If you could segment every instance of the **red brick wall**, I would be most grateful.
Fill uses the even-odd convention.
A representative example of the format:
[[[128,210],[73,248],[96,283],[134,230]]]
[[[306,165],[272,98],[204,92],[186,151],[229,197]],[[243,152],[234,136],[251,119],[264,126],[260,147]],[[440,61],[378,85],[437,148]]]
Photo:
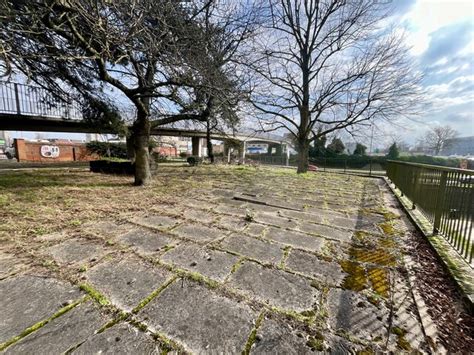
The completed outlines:
[[[89,153],[84,143],[65,143],[59,142],[55,143],[37,142],[30,142],[23,139],[15,139],[15,146],[18,162],[56,162],[79,161],[89,161],[99,159],[96,155]],[[54,158],[52,157],[43,157],[41,154],[41,147],[45,145],[55,146],[59,148],[59,156]]]
[[[175,147],[171,147],[161,146],[162,147],[157,147],[152,150],[157,153],[158,153],[162,156],[169,156],[173,157],[178,155],[177,149]]]

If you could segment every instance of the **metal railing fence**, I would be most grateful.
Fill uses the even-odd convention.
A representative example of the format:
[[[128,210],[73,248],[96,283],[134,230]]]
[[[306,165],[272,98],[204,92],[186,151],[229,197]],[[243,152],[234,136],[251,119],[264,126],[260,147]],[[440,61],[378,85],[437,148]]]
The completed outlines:
[[[412,163],[396,161],[388,161],[386,166],[388,179],[412,202],[412,209],[417,208],[433,224],[433,233],[442,235],[470,265],[473,261],[474,245],[472,240],[474,207],[473,203],[474,177],[474,170],[467,170]]]
[[[37,116],[53,118],[72,119],[82,119],[82,110],[81,105],[73,100],[65,101],[58,98],[51,94],[51,92],[43,88],[36,86],[0,81],[0,113],[14,114],[18,115]]]

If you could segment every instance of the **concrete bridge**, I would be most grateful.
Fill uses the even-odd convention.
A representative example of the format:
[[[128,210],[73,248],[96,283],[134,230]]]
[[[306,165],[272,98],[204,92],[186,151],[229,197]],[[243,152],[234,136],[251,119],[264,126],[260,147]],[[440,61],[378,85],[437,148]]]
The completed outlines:
[[[0,131],[29,131],[52,132],[114,134],[111,129],[102,128],[89,124],[83,120],[82,107],[78,102],[68,103],[61,101],[45,89],[40,87],[4,81],[0,81]],[[159,136],[192,137],[193,155],[200,155],[202,139],[206,138],[206,131],[195,124],[187,122],[185,127],[179,127],[180,123],[155,127],[151,131],[151,135]],[[231,141],[240,143],[238,151],[241,159],[245,159],[246,147],[248,143],[260,142],[281,145],[283,150],[289,159],[289,141],[273,139],[261,134],[254,133],[250,134],[233,134],[222,132],[211,132],[211,139],[227,142]]]

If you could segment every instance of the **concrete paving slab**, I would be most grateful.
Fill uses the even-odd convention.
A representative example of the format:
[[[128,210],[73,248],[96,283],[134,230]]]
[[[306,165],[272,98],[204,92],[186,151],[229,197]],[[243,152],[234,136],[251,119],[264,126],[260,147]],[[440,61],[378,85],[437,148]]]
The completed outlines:
[[[19,335],[25,329],[41,321],[50,317],[66,305],[80,298],[82,294],[78,289],[64,282],[61,282],[51,278],[46,278],[27,275],[13,277],[0,281],[0,343],[4,342],[15,336]]]
[[[339,264],[323,260],[314,255],[298,250],[292,250],[286,260],[285,266],[289,269],[315,278],[325,283],[328,283],[332,285],[339,285],[346,275],[342,270]]]
[[[140,217],[134,218],[133,221],[137,223],[142,225],[147,226],[154,228],[165,230],[169,229],[182,222],[183,221],[175,218],[162,215],[149,215],[151,216]]]
[[[134,230],[120,236],[116,239],[119,243],[124,245],[129,246],[140,254],[145,255],[152,255],[157,253],[161,251],[165,246],[174,245],[177,241],[162,233],[139,228]]]
[[[322,223],[325,217],[318,214],[305,212],[303,211],[299,211],[287,210],[283,209],[280,211],[280,215],[283,216],[294,219],[297,219],[311,222],[316,223]]]
[[[101,354],[111,354],[109,355],[121,354],[125,355],[132,354],[161,354],[162,350],[159,343],[154,341],[152,337],[127,323],[120,323],[110,328],[99,334],[95,334],[90,337],[72,353],[78,355]]]
[[[324,225],[320,225],[311,223],[304,222],[300,222],[297,228],[302,232],[324,237],[339,241],[346,242],[350,242],[353,233],[352,232],[339,229]]]
[[[287,245],[306,250],[315,251],[320,251],[323,245],[325,239],[308,235],[307,234],[295,231],[291,231],[281,228],[269,227],[265,233],[263,237],[286,245]]]
[[[5,354],[56,354],[63,353],[81,343],[107,322],[111,319],[102,315],[97,307],[90,301],[83,304],[78,305],[64,314],[48,323],[36,331],[32,333],[6,349]]]
[[[116,306],[126,311],[130,311],[135,307],[152,292],[160,287],[169,277],[170,273],[155,266],[144,262],[135,258],[127,258],[120,260],[113,259],[95,266],[86,273],[87,282],[91,284],[95,289],[102,293]]]
[[[364,297],[357,293],[349,290],[335,289],[331,289],[327,297],[329,318],[328,323],[333,331],[341,330],[365,341],[372,341],[377,338],[385,339],[387,334],[387,329],[388,311],[381,303],[379,308],[368,302]]]
[[[261,223],[275,226],[283,228],[296,228],[298,224],[297,223],[296,221],[290,218],[286,217],[282,217],[275,214],[265,213],[261,213],[255,217],[255,221]]]
[[[249,223],[249,222],[244,219],[244,217],[225,216],[221,218],[220,218],[218,222],[218,226],[234,231],[241,231],[245,229]]]
[[[278,264],[283,256],[283,252],[280,246],[242,235],[234,234],[228,237],[227,237],[220,243],[220,247],[227,250],[267,263]]]
[[[104,253],[104,247],[87,240],[71,239],[61,243],[50,247],[45,250],[47,254],[52,256],[54,260],[60,264],[72,264],[88,262],[97,259],[100,255]]]
[[[11,275],[27,268],[26,260],[23,260],[14,255],[5,253],[0,251],[0,280],[1,280]]]
[[[201,223],[208,224],[212,223],[217,217],[216,215],[212,213],[206,212],[200,209],[193,209],[188,208],[184,210],[183,217],[192,221],[196,222],[196,221]]]
[[[185,245],[180,245],[172,249],[161,257],[162,261],[190,271],[199,273],[214,280],[222,282],[231,271],[233,266],[239,258],[228,253],[210,249],[199,245],[189,244]]]
[[[244,207],[239,207],[243,204],[240,200],[239,203],[235,205],[235,204],[230,205],[228,204],[220,204],[216,206],[213,207],[213,210],[219,213],[236,215],[239,216],[245,216],[246,214],[246,208]]]
[[[92,222],[85,226],[85,230],[102,236],[109,237],[115,237],[119,235],[127,232],[134,228],[133,224],[125,223],[118,223],[114,221],[109,221],[100,221]]]
[[[244,233],[245,233],[252,236],[261,237],[265,231],[269,228],[268,226],[256,223],[250,223],[244,231]]]
[[[256,339],[251,349],[251,354],[303,354],[312,353],[313,351],[310,346],[307,345],[309,338],[309,336],[303,332],[291,328],[286,324],[282,324],[270,319],[265,319],[259,329],[258,328]]]
[[[280,270],[263,267],[253,262],[243,262],[239,269],[229,278],[229,285],[245,293],[251,297],[254,297],[263,302],[269,303],[277,307],[294,311],[299,312],[311,309],[317,298],[319,291],[312,287],[308,279]]]
[[[197,224],[191,224],[187,223],[179,226],[172,231],[172,233],[184,238],[199,242],[210,242],[217,239],[224,237],[229,232]]]
[[[198,353],[211,353],[215,354],[230,353],[241,353],[251,332],[257,313],[245,305],[219,295],[201,285],[191,281],[183,282],[174,282],[164,290],[137,314],[152,331],[158,331],[182,345],[188,351]]]

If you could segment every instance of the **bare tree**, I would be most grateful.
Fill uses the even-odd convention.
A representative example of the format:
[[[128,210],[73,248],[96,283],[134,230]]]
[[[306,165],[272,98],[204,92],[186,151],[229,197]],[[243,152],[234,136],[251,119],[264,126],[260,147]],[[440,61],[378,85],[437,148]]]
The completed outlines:
[[[86,105],[86,118],[100,119],[115,126],[123,126],[125,122],[117,107],[117,101],[126,101],[134,107],[136,115],[132,120],[128,133],[129,146],[133,148],[133,157],[135,164],[135,185],[148,184],[151,175],[149,164],[149,136],[152,127],[185,119],[199,119],[201,112],[183,109],[193,100],[183,90],[192,81],[183,54],[189,45],[200,45],[192,40],[196,26],[195,19],[212,1],[181,2],[172,0],[115,0],[59,0],[17,1],[9,0],[2,4],[3,15],[0,19],[0,43],[10,64],[40,85],[53,91],[59,98],[66,99],[66,90],[71,88]]]
[[[197,17],[198,29],[197,41],[203,45],[199,48],[191,46],[188,53],[190,65],[195,69],[194,77],[197,83],[195,93],[195,105],[199,106],[202,113],[202,120],[206,122],[208,156],[213,163],[214,157],[212,150],[211,133],[218,130],[223,134],[225,130],[230,128],[234,129],[239,122],[239,104],[248,97],[249,85],[247,72],[241,68],[249,56],[245,46],[247,41],[254,36],[260,24],[259,15],[262,8],[259,1],[251,2],[233,1],[229,2],[213,2]]]
[[[308,149],[311,142],[326,134],[341,130],[349,132],[357,125],[378,119],[389,120],[396,116],[406,116],[414,112],[419,96],[418,84],[420,77],[412,69],[407,50],[400,36],[380,26],[386,12],[385,5],[372,1],[316,0],[272,0],[270,4],[271,19],[267,31],[256,45],[256,52],[260,54],[255,60],[253,67],[258,75],[251,101],[259,113],[262,129],[267,131],[284,129],[290,131],[296,140],[298,155],[298,173],[306,172],[308,167]],[[318,127],[325,128],[317,131]]]
[[[431,152],[437,155],[444,149],[448,148],[453,142],[453,140],[459,133],[448,125],[444,126],[437,126],[430,129],[425,135],[423,140],[425,148],[426,148]]]

